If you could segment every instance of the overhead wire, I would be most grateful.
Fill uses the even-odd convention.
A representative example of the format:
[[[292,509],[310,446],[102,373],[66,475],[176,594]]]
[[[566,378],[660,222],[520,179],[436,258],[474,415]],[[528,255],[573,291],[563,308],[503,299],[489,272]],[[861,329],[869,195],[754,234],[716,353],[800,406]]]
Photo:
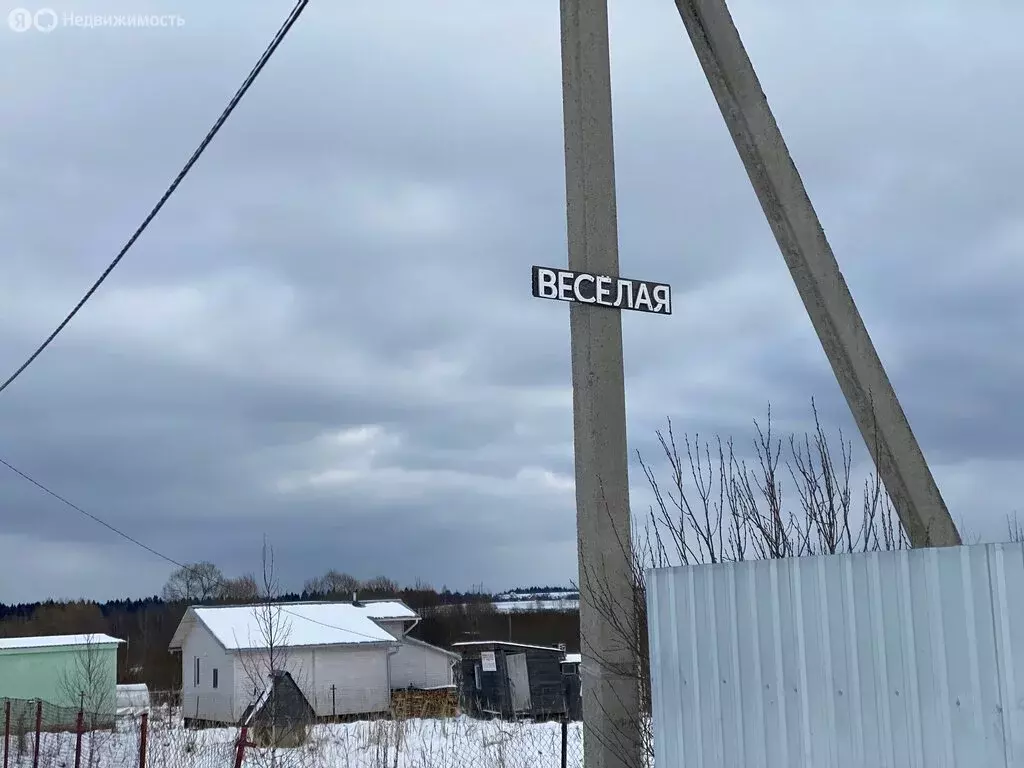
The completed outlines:
[[[201,142],[149,213],[95,282],[61,322],[35,350],[0,386],[0,393],[6,390],[50,345],[92,297],[113,271],[156,217],[221,129],[308,5],[310,0],[297,0],[295,5],[241,85]],[[186,570],[191,567],[159,551],[76,504],[0,457],[0,464],[63,504],[116,534],[132,544],[175,566]],[[378,637],[313,619],[278,606],[282,612],[325,627],[378,642]],[[227,580],[216,580],[217,587],[227,586]]]
[[[310,0],[298,0],[292,10],[217,120],[159,200],[100,276],[62,321],[22,364],[0,385],[0,394],[4,391],[40,356],[65,328],[101,286],[158,214],[220,130],[305,9]]]
[[[183,563],[176,559],[161,552],[64,497],[12,464],[4,458],[0,456],[0,464],[71,509],[79,513],[111,531],[131,543],[176,567],[187,570],[194,567]],[[377,642],[380,642],[380,638],[350,629],[323,622],[286,609],[278,604],[274,604],[282,612],[325,627]],[[231,585],[227,579],[212,579],[214,585],[223,588]]]

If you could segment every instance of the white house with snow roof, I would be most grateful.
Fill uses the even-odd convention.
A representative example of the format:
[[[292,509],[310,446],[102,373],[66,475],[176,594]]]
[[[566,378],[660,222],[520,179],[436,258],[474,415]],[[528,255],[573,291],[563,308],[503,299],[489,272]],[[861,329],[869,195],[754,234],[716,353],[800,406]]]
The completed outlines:
[[[394,600],[354,602],[305,602],[234,606],[194,606],[187,609],[170,643],[170,651],[182,653],[183,713],[187,721],[237,723],[248,706],[266,690],[272,666],[289,672],[319,717],[379,713],[389,710],[392,691],[409,688],[432,689],[454,686],[454,671],[458,655],[407,636],[421,618],[403,602]]]

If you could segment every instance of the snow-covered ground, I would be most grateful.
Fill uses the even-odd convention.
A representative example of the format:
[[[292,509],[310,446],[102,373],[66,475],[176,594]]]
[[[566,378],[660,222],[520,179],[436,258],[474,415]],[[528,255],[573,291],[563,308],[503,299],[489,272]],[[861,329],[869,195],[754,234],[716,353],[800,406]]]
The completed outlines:
[[[493,604],[496,611],[502,613],[535,612],[554,611],[566,612],[579,611],[579,591],[563,590],[547,591],[528,592],[522,591],[512,591],[495,595],[493,599]]]
[[[481,721],[463,717],[448,719],[421,719],[316,725],[306,746],[271,751],[250,748],[245,751],[244,766],[335,768],[556,768],[561,765],[561,724],[555,723]],[[180,724],[153,719],[148,732],[146,768],[231,768],[234,764],[237,729],[185,730]],[[121,720],[115,733],[83,736],[81,768],[133,768],[139,765],[140,733],[138,720]],[[70,768],[75,765],[75,734],[42,734],[39,768]],[[582,767],[582,734],[580,722],[568,725],[567,766]],[[33,737],[28,735],[19,754],[17,739],[11,741],[10,768],[32,768]]]
[[[493,599],[499,602],[505,602],[525,600],[578,600],[579,596],[579,592],[570,590],[555,590],[557,591],[535,592],[512,591],[495,595]]]

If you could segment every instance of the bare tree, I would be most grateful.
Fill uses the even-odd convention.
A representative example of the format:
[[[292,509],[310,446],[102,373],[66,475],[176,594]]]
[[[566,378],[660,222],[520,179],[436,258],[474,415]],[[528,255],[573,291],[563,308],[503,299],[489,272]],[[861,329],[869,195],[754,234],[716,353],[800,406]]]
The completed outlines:
[[[363,590],[374,595],[391,596],[399,594],[400,588],[396,582],[384,576],[377,576],[366,581],[362,585]]]
[[[290,615],[278,601],[279,585],[275,575],[273,549],[264,540],[262,556],[262,581],[257,602],[251,607],[255,626],[255,637],[246,638],[249,649],[240,656],[245,676],[252,689],[253,697],[250,707],[254,741],[264,749],[257,758],[272,768],[281,768],[289,752],[282,751],[282,747],[295,747],[307,740],[309,721],[296,720],[295,712],[286,710],[276,687],[278,678],[287,673],[304,694],[306,687],[302,671],[290,662],[289,641],[291,633]]]
[[[325,596],[348,596],[360,589],[361,585],[360,581],[352,575],[331,569],[321,576],[312,578],[305,582],[304,589],[309,594]]]
[[[1008,516],[1007,520],[1008,530],[1008,540],[1012,542],[1024,542],[1024,527],[1022,527],[1019,521],[1017,512],[1013,512],[1012,516]]]
[[[58,687],[63,700],[70,706],[80,707],[88,714],[107,717],[111,721],[116,710],[116,657],[109,652],[109,648],[99,642],[99,638],[94,635],[87,635],[85,640],[71,657],[70,663],[60,671],[58,678]]]
[[[237,578],[227,579],[221,583],[218,595],[220,599],[237,603],[251,603],[259,601],[261,594],[260,585],[253,574],[246,574]]]
[[[630,722],[622,725],[622,733],[586,735],[606,742],[612,749],[641,733],[645,763],[654,759],[650,726],[650,687],[645,570],[656,567],[905,548],[909,545],[880,479],[872,473],[858,487],[853,478],[852,444],[839,432],[837,441],[829,440],[812,400],[814,431],[780,438],[773,432],[770,408],[765,423],[756,422],[751,459],[742,457],[731,438],[682,435],[678,440],[671,422],[657,435],[667,470],[661,475],[639,455],[639,460],[655,501],[644,515],[635,517],[631,561],[632,605],[621,605],[607,578],[603,552],[587,553],[579,578],[592,593],[596,609],[612,628],[612,634],[635,662],[629,669],[614,668],[610,659],[594,659],[607,673],[635,678],[643,710]],[[581,637],[585,650],[593,656],[594,649]]]
[[[642,456],[639,461],[656,500],[644,518],[640,552],[649,566],[732,561],[905,548],[909,545],[878,475],[871,473],[857,492],[852,475],[852,445],[839,430],[837,447],[828,439],[812,400],[814,432],[780,438],[773,434],[770,409],[764,425],[756,421],[752,463],[736,454],[733,440],[716,437],[713,442],[684,436],[680,448],[670,420],[666,431],[657,433],[671,481],[664,484]],[[791,492],[796,503],[786,505]]]
[[[163,589],[162,596],[166,602],[200,602],[212,599],[219,595],[225,580],[223,574],[217,566],[210,562],[205,561],[200,563],[186,564],[172,573]]]
[[[87,766],[97,766],[102,745],[100,731],[113,728],[116,714],[116,656],[94,635],[88,635],[85,642],[77,648],[70,661],[59,673],[57,681],[58,693],[69,706],[77,707],[82,714],[84,728],[92,733],[88,741]]]

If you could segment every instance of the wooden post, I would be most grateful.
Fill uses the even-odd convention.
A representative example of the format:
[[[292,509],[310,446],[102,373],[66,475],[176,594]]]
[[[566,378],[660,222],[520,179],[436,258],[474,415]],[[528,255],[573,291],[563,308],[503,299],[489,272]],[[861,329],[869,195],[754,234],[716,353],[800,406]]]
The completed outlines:
[[[140,731],[139,766],[139,768],[146,768],[147,746],[148,722],[148,712],[143,712],[141,716]]]
[[[241,768],[244,757],[244,750],[247,745],[248,728],[243,726],[236,747],[235,768]]]
[[[43,708],[43,704],[42,700],[37,700],[35,730],[35,738],[33,758],[33,768],[38,768],[39,762],[41,732]]]
[[[82,741],[84,729],[84,711],[80,709],[77,715],[76,724],[76,737],[75,760],[75,768],[80,768],[82,748]]]
[[[12,706],[10,700],[6,700],[4,709],[5,715],[4,741],[3,752],[3,768],[8,768],[9,758],[10,731],[11,729],[11,714]]]
[[[561,724],[561,768],[567,768],[568,734],[568,728],[570,716],[570,697],[569,693],[570,689],[570,682],[563,674],[562,687],[562,700],[563,702]]]

